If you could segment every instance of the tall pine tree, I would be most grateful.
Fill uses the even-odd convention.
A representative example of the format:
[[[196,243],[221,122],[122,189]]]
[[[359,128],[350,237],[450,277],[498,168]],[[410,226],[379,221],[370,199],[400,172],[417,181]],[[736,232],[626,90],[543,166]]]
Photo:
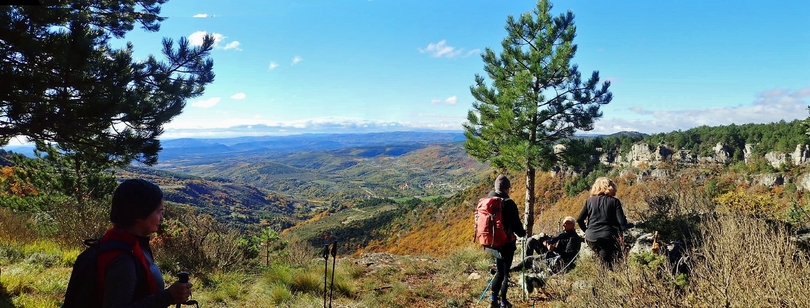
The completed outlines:
[[[538,170],[547,171],[556,165],[576,162],[578,158],[573,147],[558,147],[555,152],[555,145],[567,143],[576,130],[588,131],[593,129],[594,120],[601,117],[600,106],[610,102],[612,98],[607,80],[600,85],[598,71],[594,71],[589,79],[583,82],[577,64],[570,64],[578,48],[573,42],[576,32],[573,13],[569,11],[556,17],[551,16],[552,5],[546,0],[539,0],[533,12],[523,14],[516,20],[513,16],[509,16],[505,27],[508,33],[502,44],[503,51],[499,54],[488,47],[482,55],[488,79],[477,74],[471,92],[475,100],[464,125],[466,139],[465,148],[470,155],[497,168],[525,172],[527,186],[524,216],[525,229],[531,235],[534,222],[535,188],[535,175]]]
[[[128,1],[106,0],[43,0],[41,6],[0,6],[0,145],[6,144],[11,137],[20,136],[37,143],[39,149],[46,153],[51,145],[59,150],[51,153],[68,156],[77,181],[76,189],[81,190],[84,176],[107,168],[127,165],[134,160],[150,165],[156,163],[161,146],[158,138],[163,132],[163,126],[181,113],[187,100],[202,95],[206,85],[214,81],[213,62],[209,56],[214,44],[214,38],[208,35],[201,46],[191,46],[186,38],[181,38],[176,44],[170,39],[163,39],[164,62],[151,55],[142,61],[133,59],[133,44],[127,43],[123,48],[113,48],[111,39],[121,39],[137,25],[149,32],[158,31],[161,20],[160,7],[167,0],[136,0]]]

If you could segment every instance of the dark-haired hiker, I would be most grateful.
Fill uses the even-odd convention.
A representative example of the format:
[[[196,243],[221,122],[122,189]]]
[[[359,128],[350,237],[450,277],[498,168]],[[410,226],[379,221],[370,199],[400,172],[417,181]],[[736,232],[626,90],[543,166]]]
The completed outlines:
[[[507,235],[508,241],[505,245],[496,249],[490,248],[485,249],[496,258],[496,274],[492,283],[491,308],[506,307],[512,307],[512,305],[507,299],[507,295],[509,271],[516,248],[516,235],[519,237],[525,237],[526,233],[521,222],[516,204],[508,195],[511,185],[509,179],[504,175],[499,175],[494,182],[494,190],[488,194],[488,197],[500,197],[505,199],[503,203],[502,216],[503,225]]]
[[[124,242],[132,248],[132,253],[120,251],[110,251],[99,254],[97,268],[98,294],[102,294],[100,301],[104,307],[125,307],[164,308],[174,304],[186,302],[191,294],[192,283],[174,283],[168,289],[164,289],[164,281],[160,270],[156,264],[149,243],[149,236],[157,231],[163,217],[164,208],[162,191],[157,185],[141,179],[129,179],[119,185],[113,195],[110,216],[113,227],[108,230],[100,240],[101,243],[114,240]]]
[[[621,248],[619,240],[620,231],[627,227],[627,220],[622,208],[621,202],[615,196],[617,191],[617,187],[615,183],[606,177],[601,177],[596,179],[590,190],[591,196],[587,200],[578,217],[577,222],[579,226],[585,233],[585,239],[586,243],[594,252],[605,267],[612,270],[612,266],[620,256]],[[587,226],[585,222],[587,219]]]

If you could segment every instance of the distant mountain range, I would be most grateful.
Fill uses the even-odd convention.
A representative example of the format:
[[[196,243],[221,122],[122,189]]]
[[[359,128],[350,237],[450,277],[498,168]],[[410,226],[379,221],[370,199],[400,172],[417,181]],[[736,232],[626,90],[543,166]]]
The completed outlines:
[[[204,155],[210,157],[217,157],[237,155],[257,155],[283,152],[320,151],[354,147],[382,146],[414,144],[428,144],[464,141],[465,137],[461,132],[391,132],[387,133],[339,134],[306,134],[279,136],[264,136],[202,139],[198,138],[187,138],[166,140],[162,141],[163,150],[160,154],[160,160],[173,160]]]
[[[272,136],[252,136],[221,138],[185,138],[161,140],[163,148],[159,155],[160,161],[179,159],[186,157],[198,157],[202,155],[212,157],[229,156],[235,154],[263,154],[283,152],[329,150],[342,148],[387,145],[414,144],[424,144],[465,141],[465,137],[462,131],[434,131],[430,132],[412,131],[392,132],[357,133],[335,134],[303,134]],[[0,148],[33,157],[34,144],[27,144],[1,147]],[[647,134],[637,132],[623,131],[607,135],[595,134],[577,134],[576,137],[591,138],[602,136],[633,135],[647,136]]]

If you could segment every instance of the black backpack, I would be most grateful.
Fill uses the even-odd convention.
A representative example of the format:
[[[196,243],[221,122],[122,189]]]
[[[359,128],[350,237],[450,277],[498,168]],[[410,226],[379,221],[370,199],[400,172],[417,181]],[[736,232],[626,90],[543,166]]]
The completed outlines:
[[[117,250],[132,253],[132,247],[121,241],[110,241],[100,244],[98,239],[86,239],[83,241],[87,248],[79,254],[74,264],[66,292],[64,302],[61,307],[64,308],[71,308],[75,307],[88,308],[97,307],[102,304],[99,302],[100,296],[97,292],[96,284],[98,255],[103,252]]]

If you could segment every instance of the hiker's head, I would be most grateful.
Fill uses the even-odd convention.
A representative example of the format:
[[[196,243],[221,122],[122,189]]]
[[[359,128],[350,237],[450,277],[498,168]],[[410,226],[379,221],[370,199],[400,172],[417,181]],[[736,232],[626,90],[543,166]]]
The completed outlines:
[[[495,191],[508,192],[511,187],[511,184],[509,180],[505,175],[501,174],[496,179],[494,183],[494,187]]]
[[[606,177],[598,177],[594,182],[593,186],[591,187],[590,194],[593,196],[602,195],[615,196],[617,191],[617,187],[615,183]]]
[[[565,231],[569,231],[574,230],[575,226],[575,218],[571,216],[566,216],[563,221],[562,223]]]
[[[130,228],[138,224],[147,224],[151,226],[159,224],[162,218],[163,194],[161,190],[157,185],[142,179],[127,179],[118,186],[113,194],[110,216],[110,220],[115,226],[123,228]],[[159,218],[154,213],[159,212]]]

